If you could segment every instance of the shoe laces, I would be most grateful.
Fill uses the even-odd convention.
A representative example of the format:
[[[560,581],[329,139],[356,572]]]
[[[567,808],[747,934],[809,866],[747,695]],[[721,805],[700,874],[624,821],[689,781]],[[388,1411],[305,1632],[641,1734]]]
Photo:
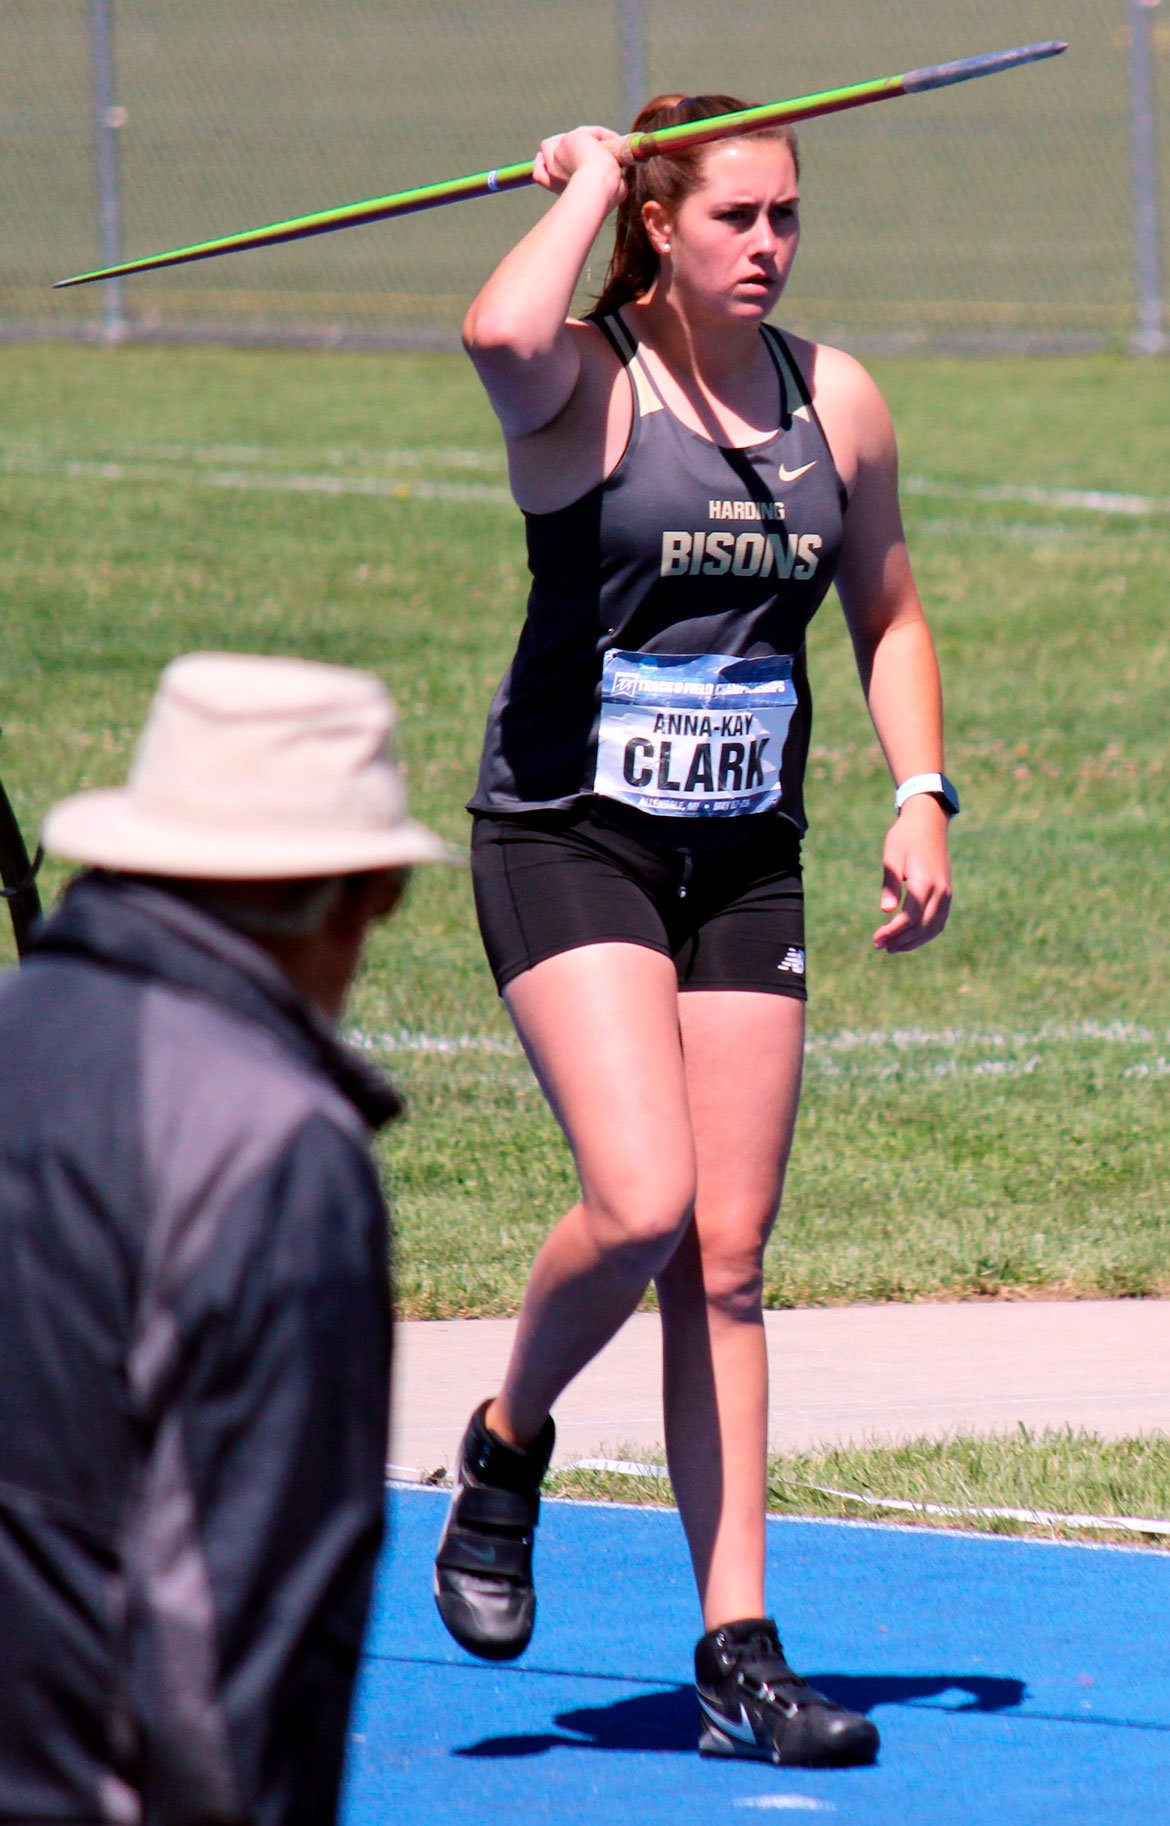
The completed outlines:
[[[746,1640],[733,1645],[734,1659],[733,1678],[756,1697],[782,1706],[790,1715],[811,1701],[812,1689],[787,1663],[777,1638],[769,1632],[761,1630]]]

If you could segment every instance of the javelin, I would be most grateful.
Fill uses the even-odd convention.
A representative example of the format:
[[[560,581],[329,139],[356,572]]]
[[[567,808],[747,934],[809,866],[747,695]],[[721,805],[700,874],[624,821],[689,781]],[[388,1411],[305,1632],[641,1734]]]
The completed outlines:
[[[976,56],[800,98],[758,106],[652,132],[628,136],[626,159],[637,163],[660,153],[680,152],[710,142],[962,82],[1060,54],[1068,47],[1062,41],[1047,42]],[[314,236],[522,187],[534,183],[532,162],[514,165],[313,214],[59,280],[55,289],[153,270]]]

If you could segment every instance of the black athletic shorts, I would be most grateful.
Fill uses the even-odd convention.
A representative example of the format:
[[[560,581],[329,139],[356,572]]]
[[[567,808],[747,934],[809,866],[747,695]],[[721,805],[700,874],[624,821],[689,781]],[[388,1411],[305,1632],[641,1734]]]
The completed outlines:
[[[755,828],[733,844],[703,842],[711,826],[695,834],[695,847],[683,847],[677,819],[664,842],[661,821],[636,812],[587,805],[581,808],[501,817],[476,812],[472,843],[472,872],[479,923],[489,961],[499,989],[535,964],[566,951],[602,941],[643,945],[675,960],[680,990],[753,990],[807,999],[799,832],[786,818],[744,819]]]

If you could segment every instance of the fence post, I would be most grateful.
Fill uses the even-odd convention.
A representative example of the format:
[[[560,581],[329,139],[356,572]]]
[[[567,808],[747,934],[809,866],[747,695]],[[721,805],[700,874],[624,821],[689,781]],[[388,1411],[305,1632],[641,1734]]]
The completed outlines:
[[[112,0],[89,0],[91,88],[94,115],[101,259],[102,266],[114,266],[122,260],[121,218],[116,133],[125,117],[116,102],[113,45]],[[103,324],[106,341],[117,342],[125,335],[121,280],[106,281],[103,286]]]
[[[647,98],[646,81],[646,38],[643,0],[619,0],[620,16],[620,51],[622,118],[620,124],[623,130],[627,128]]]
[[[1157,140],[1150,13],[1159,0],[1129,0],[1131,53],[1130,62],[1131,138],[1134,189],[1134,213],[1138,320],[1130,345],[1135,354],[1160,354],[1170,351],[1170,341],[1164,328],[1157,169]]]

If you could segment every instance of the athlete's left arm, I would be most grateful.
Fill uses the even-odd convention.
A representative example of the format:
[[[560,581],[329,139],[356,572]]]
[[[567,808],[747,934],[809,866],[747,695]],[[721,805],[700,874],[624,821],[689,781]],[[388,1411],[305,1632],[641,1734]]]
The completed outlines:
[[[837,583],[868,708],[895,785],[917,774],[944,771],[942,697],[938,663],[910,565],[899,506],[896,441],[888,410],[874,382],[852,358],[839,356],[829,390],[832,406],[817,402],[836,455],[839,434],[849,499]],[[879,905],[886,917],[874,934],[874,946],[892,953],[915,949],[941,933],[949,912],[952,890],[946,811],[932,795],[920,794],[908,799],[887,834],[883,854],[883,883]]]

